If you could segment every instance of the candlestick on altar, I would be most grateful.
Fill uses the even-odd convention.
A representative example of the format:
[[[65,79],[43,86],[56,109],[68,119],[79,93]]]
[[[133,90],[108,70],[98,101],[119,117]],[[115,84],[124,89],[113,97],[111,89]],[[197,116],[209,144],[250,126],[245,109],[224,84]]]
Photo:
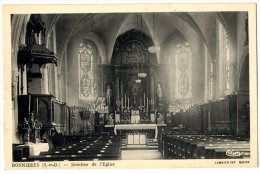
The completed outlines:
[[[40,31],[39,36],[39,45],[42,45],[42,41],[41,43],[42,40],[41,37],[42,33]]]
[[[39,101],[37,96],[36,101],[36,109],[38,115],[39,112]]]
[[[145,106],[145,92],[144,94],[144,108]]]
[[[125,108],[127,106],[126,99],[126,93],[125,96]]]
[[[29,93],[29,102],[28,111],[30,115],[30,111],[31,101],[31,95]]]
[[[123,97],[121,97],[121,109],[123,112]]]
[[[149,104],[148,101],[148,96],[147,98],[147,113],[148,111]]]
[[[139,101],[140,105],[140,107],[142,103],[141,100],[141,96],[140,99],[140,103]]]

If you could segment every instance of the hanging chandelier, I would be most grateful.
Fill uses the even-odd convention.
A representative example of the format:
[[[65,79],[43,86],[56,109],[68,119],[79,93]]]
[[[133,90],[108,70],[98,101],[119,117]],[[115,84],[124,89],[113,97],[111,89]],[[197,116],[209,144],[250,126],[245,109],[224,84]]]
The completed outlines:
[[[140,72],[138,73],[138,77],[140,78],[144,78],[148,75],[144,72],[143,64],[142,66],[140,62]],[[141,22],[140,31],[142,32],[142,13],[141,16]],[[137,78],[136,83],[140,83],[141,81],[142,80],[138,79]],[[137,32],[138,30],[138,14],[137,16]],[[142,33],[141,34],[141,40],[142,38]],[[137,63],[138,65],[138,60]]]
[[[156,44],[152,45],[154,46],[150,46],[148,49],[149,52],[152,53],[156,53],[160,52],[160,47],[158,46],[156,46]],[[155,43],[155,34],[154,35],[155,31],[155,27],[154,23],[156,22],[154,22],[155,16],[153,12],[153,37],[154,43]]]
[[[143,78],[144,78],[148,75],[147,74],[143,72],[144,73],[138,73],[138,77]]]
[[[141,83],[141,80],[140,79],[136,79],[135,82],[137,83]]]

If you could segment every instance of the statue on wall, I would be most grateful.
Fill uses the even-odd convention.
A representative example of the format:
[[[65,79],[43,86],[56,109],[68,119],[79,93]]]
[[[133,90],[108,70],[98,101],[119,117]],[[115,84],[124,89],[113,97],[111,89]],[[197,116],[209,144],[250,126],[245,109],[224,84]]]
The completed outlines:
[[[161,86],[158,82],[157,87],[157,95],[159,100],[163,99],[162,98],[162,91]]]
[[[111,103],[112,92],[112,88],[111,90],[110,85],[107,85],[106,94],[106,102],[109,107]]]

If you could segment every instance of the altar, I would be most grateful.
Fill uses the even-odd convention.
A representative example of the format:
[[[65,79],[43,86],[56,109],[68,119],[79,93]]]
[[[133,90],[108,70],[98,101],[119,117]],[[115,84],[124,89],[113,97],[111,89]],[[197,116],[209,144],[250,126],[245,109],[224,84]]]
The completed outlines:
[[[114,132],[116,136],[119,130],[121,130],[139,131],[140,132],[142,130],[153,130],[155,135],[154,138],[155,139],[157,139],[158,133],[158,129],[156,124],[118,124],[114,126]]]

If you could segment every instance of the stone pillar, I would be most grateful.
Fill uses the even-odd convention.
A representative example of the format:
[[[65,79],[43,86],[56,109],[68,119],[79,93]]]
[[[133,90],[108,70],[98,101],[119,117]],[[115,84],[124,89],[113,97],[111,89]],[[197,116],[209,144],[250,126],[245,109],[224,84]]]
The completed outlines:
[[[204,56],[205,68],[204,75],[205,73],[204,82],[204,101],[208,101],[209,97],[209,80],[208,76],[210,73],[209,69],[208,71],[209,67],[208,69],[209,65],[209,59],[210,59],[208,55],[207,47],[208,46],[204,45]]]
[[[68,75],[69,77],[68,72],[68,62],[67,58],[68,60],[67,55],[67,43],[64,50],[64,64],[63,66],[64,70],[63,70],[65,78],[64,76],[64,83],[63,81],[64,86],[64,88],[63,86],[64,92],[63,94],[64,100],[67,104],[68,102]]]
[[[54,81],[54,90],[53,92],[57,99],[60,100],[59,92],[58,83],[58,67],[54,65],[53,67],[54,69],[54,79],[53,77]],[[57,53],[57,48],[56,43],[57,45],[56,40],[56,26],[54,26],[53,29],[53,51],[56,55]]]
[[[120,109],[119,104],[120,106],[120,101],[119,97],[120,99],[119,94],[119,66],[115,66],[115,71],[116,85],[116,109],[119,110]]]
[[[151,111],[154,111],[154,104],[155,100],[154,93],[155,89],[154,88],[154,72],[153,68],[150,68],[150,98],[153,103],[151,103],[151,109],[150,107]]]

